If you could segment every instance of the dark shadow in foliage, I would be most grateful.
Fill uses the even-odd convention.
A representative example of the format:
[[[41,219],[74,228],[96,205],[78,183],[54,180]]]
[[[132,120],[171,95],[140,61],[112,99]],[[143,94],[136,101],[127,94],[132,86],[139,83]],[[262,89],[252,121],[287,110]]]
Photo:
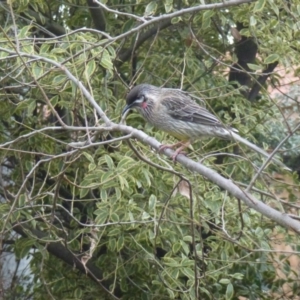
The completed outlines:
[[[236,56],[238,61],[232,65],[230,70],[229,77],[229,82],[235,81],[239,83],[238,84],[247,88],[241,91],[245,98],[252,102],[259,100],[259,92],[278,64],[278,61],[274,62],[270,64],[263,70],[263,74],[254,79],[253,74],[248,74],[251,70],[248,65],[249,63],[254,64],[258,50],[258,45],[256,40],[252,37],[240,36],[240,38],[235,40],[235,48],[234,52]],[[246,27],[241,23],[237,23],[237,28],[238,32]],[[238,88],[237,84],[233,84],[234,88]]]
[[[240,39],[235,41],[235,47],[234,52],[237,58],[237,63],[235,63],[231,66],[229,76],[229,82],[234,81],[238,82],[242,86],[250,88],[252,83],[251,75],[247,73],[251,71],[247,63],[254,63],[258,49],[257,44],[253,37],[240,36]],[[238,22],[237,27],[238,32],[244,28],[243,24],[239,23]],[[247,98],[248,91],[247,89],[242,91],[242,94]],[[233,84],[235,88],[239,87],[235,84]]]

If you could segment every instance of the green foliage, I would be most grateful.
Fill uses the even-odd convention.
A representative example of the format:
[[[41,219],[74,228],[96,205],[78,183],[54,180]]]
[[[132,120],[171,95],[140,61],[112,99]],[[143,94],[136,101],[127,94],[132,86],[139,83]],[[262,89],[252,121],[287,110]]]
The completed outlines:
[[[218,115],[224,123],[238,129],[241,135],[258,144],[275,147],[288,131],[282,120],[277,106],[270,100],[266,87],[262,89],[260,101],[253,103],[247,100],[233,84],[228,82],[228,70],[234,61],[233,42],[229,29],[239,23],[243,24],[240,34],[254,37],[259,45],[259,55],[254,63],[249,64],[251,78],[256,81],[258,72],[277,60],[283,67],[294,66],[300,61],[297,40],[299,33],[299,5],[272,0],[262,0],[218,10],[214,9],[179,15],[139,45],[138,38],[155,27],[155,23],[136,32],[137,26],[157,16],[198,5],[197,1],[119,1],[100,1],[116,12],[102,11],[106,26],[105,30],[90,30],[93,24],[86,1],[11,1],[11,6],[0,12],[9,21],[1,23],[0,38],[1,118],[0,153],[2,168],[1,181],[0,226],[4,249],[13,251],[17,259],[31,256],[30,267],[33,276],[32,287],[26,290],[21,283],[15,288],[24,299],[32,293],[34,299],[110,299],[110,293],[122,299],[237,299],[242,296],[252,299],[269,299],[284,283],[276,277],[274,261],[281,259],[281,270],[287,277],[294,273],[288,262],[269,253],[272,248],[271,241],[282,228],[274,230],[275,224],[244,205],[240,210],[236,198],[216,185],[159,155],[145,144],[132,140],[133,145],[144,158],[171,171],[163,170],[140,159],[127,143],[119,139],[125,133],[102,129],[107,125],[85,93],[83,87],[90,93],[111,121],[118,123],[128,88],[136,83],[146,82],[157,85],[183,89],[192,92],[198,102],[203,98],[208,109]],[[262,158],[234,142],[211,139],[195,142],[189,152],[189,157],[206,165],[245,189],[262,163]],[[269,188],[274,182],[274,167],[270,166],[255,183],[254,195],[262,201],[287,213]],[[142,130],[162,142],[174,142],[173,138],[145,123],[134,111],[127,119],[128,125]],[[293,136],[284,146],[291,151],[290,155],[298,158],[299,136]],[[293,185],[300,185],[295,175],[291,186],[282,183],[275,187],[289,192],[291,201],[296,202]],[[299,251],[299,242],[293,234],[285,232],[285,238],[295,251]],[[10,240],[14,231],[20,235],[13,237],[13,245],[6,248],[5,241]],[[291,286],[295,294],[299,293],[299,282],[295,281]],[[17,30],[12,26],[11,11],[13,11]],[[50,245],[62,250],[58,254]],[[132,53],[125,57],[128,48]]]

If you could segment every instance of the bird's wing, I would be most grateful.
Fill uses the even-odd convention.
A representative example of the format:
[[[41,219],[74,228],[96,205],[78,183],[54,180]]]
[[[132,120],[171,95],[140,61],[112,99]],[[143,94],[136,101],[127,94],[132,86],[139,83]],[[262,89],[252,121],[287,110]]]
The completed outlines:
[[[188,122],[200,124],[208,126],[215,126],[224,128],[224,125],[220,122],[218,118],[216,117],[203,107],[200,106],[192,100],[189,97],[185,96],[181,98],[175,97],[164,97],[160,103],[167,108],[169,115],[178,120],[182,120]]]

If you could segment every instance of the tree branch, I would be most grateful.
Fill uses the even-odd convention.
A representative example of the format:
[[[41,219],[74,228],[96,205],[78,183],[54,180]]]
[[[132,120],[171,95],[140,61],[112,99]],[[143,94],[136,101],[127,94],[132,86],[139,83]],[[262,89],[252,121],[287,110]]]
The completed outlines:
[[[293,219],[287,215],[276,210],[260,201],[252,195],[239,187],[230,180],[225,178],[213,170],[205,166],[194,161],[183,155],[178,155],[176,160],[188,169],[188,170],[196,172],[205,177],[212,182],[216,184],[229,192],[233,196],[243,201],[248,207],[252,208],[258,212],[279,224],[287,228],[293,229],[296,232],[300,234],[300,222]],[[161,145],[157,140],[149,136],[145,133],[129,126],[123,125],[115,125],[114,127],[115,129],[128,134],[131,133],[133,137],[147,144],[158,151]],[[162,152],[171,159],[174,151],[170,149],[166,149]]]
[[[185,14],[190,14],[205,10],[209,10],[226,8],[227,7],[239,5],[241,4],[254,2],[256,0],[232,0],[230,1],[222,2],[220,3],[206,4],[179,10],[169,14],[164,14],[160,16],[156,17],[152,17],[149,19],[142,18],[135,16],[135,19],[138,19],[143,22],[141,25],[137,26],[126,32],[110,39],[109,42],[114,41],[125,38],[126,37],[131,35],[131,34],[139,31],[150,25],[158,23],[166,20],[170,20],[173,18],[181,16]],[[125,14],[115,10],[111,11],[116,14]],[[125,15],[130,15],[131,17],[130,13]],[[102,6],[103,8],[103,3]],[[132,17],[134,16],[133,14]]]
[[[137,41],[134,41],[134,42],[130,48],[125,51],[120,53],[120,55],[116,58],[119,60],[116,64],[116,67],[120,67],[123,63],[129,59],[133,53],[135,51],[146,41],[160,30],[164,29],[172,25],[171,21],[169,20],[165,20],[159,23],[154,27],[150,29],[146,32],[140,35]]]

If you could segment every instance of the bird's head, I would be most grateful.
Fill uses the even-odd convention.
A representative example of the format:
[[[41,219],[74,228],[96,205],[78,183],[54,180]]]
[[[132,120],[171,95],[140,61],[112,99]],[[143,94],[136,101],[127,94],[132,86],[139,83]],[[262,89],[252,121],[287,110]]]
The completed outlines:
[[[126,101],[127,105],[124,108],[122,112],[122,116],[123,115],[129,110],[134,108],[147,119],[147,116],[153,107],[155,103],[158,99],[157,95],[160,89],[160,88],[147,84],[141,84],[136,86],[127,94]]]

